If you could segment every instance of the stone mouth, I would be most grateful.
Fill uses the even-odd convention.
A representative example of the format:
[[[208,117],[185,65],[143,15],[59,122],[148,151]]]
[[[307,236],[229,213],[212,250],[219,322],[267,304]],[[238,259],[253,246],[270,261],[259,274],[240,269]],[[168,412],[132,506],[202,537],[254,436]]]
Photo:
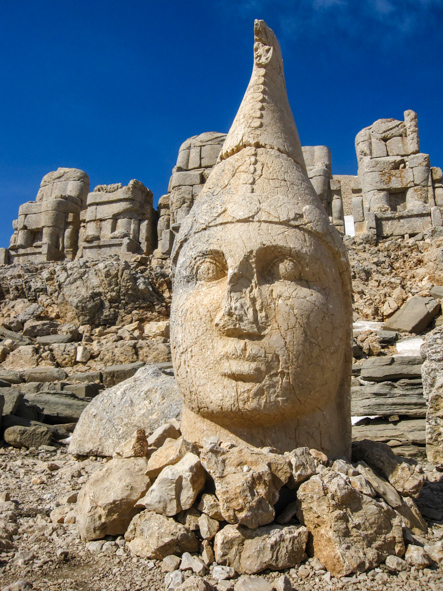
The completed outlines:
[[[243,359],[226,359],[222,364],[221,374],[224,376],[236,381],[258,383],[262,382],[266,374],[266,367],[264,362],[256,361],[250,361]]]

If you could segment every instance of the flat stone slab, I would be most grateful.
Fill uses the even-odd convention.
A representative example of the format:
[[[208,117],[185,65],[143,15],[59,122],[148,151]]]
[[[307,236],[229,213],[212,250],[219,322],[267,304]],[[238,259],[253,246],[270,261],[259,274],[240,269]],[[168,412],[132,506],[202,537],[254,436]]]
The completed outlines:
[[[390,318],[384,324],[385,328],[398,331],[419,334],[426,328],[431,321],[440,311],[440,303],[431,297],[414,296],[406,301],[400,309]]]
[[[23,378],[18,372],[10,370],[0,370],[0,380],[1,380],[10,384],[19,384],[24,382]]]
[[[145,429],[147,435],[172,418],[180,418],[182,403],[174,377],[166,370],[162,370],[153,364],[140,368],[133,377],[115,386],[104,391],[92,400],[81,416],[72,437],[69,452],[76,455],[88,455],[111,456],[119,445],[134,435],[135,431],[139,428]]]
[[[395,440],[424,446],[426,442],[426,436],[425,431],[426,427],[426,423],[425,419],[412,419],[410,420],[405,420],[395,423],[372,421],[367,425],[354,425],[352,429],[352,437],[354,441],[364,439],[369,439],[375,441],[386,443]]]
[[[351,388],[351,416],[384,416],[399,415],[408,416],[416,418],[425,418],[426,414],[426,402],[423,395],[423,387],[420,379],[408,380],[404,379],[397,382],[381,382],[376,384],[357,386]]]
[[[66,380],[67,374],[63,369],[47,366],[39,367],[24,370],[21,372],[26,382],[53,382],[57,381]]]
[[[421,377],[422,358],[418,356],[400,356],[396,357],[376,357],[365,360],[361,366],[360,377],[366,381],[371,381],[375,382],[397,380],[408,378],[412,379]]]
[[[66,394],[40,392],[33,394],[26,394],[24,401],[29,404],[38,407],[39,418],[43,422],[54,423],[69,423],[77,421],[89,402],[80,399],[74,395]]]
[[[133,376],[137,371],[146,364],[143,362],[134,362],[136,363],[118,365],[110,366],[104,369],[102,373],[104,385],[108,388],[113,386]]]
[[[56,334],[54,335],[39,336],[36,340],[38,344],[60,344],[69,343],[75,340],[71,334],[64,335],[66,334]]]

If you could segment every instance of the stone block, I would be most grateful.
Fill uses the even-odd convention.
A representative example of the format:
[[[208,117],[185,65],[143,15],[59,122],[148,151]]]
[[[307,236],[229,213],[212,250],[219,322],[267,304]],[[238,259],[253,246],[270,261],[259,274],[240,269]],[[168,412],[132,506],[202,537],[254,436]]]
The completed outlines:
[[[200,168],[201,164],[200,153],[201,150],[200,147],[192,147],[189,154],[188,169],[189,170]]]
[[[402,156],[408,155],[410,152],[407,140],[405,137],[396,137],[389,139],[386,143],[388,155],[393,156],[397,155]]]
[[[18,390],[14,388],[1,388],[0,391],[4,402],[2,414],[4,415],[13,414],[17,411],[19,404],[23,401],[24,394]]]
[[[430,166],[430,158],[428,154],[420,153],[416,153],[418,154],[412,154],[409,156],[407,160],[410,168],[421,167],[425,167],[429,168]]]
[[[199,185],[202,181],[202,177],[201,173],[196,171],[190,172],[178,172],[174,173],[172,177],[171,190],[175,188],[175,187],[186,186]]]
[[[379,382],[383,382],[395,380],[420,378],[421,374],[422,359],[418,356],[407,356],[387,357],[374,357],[363,361],[360,374],[361,378],[367,381]]]
[[[440,311],[440,303],[430,297],[414,296],[406,301],[400,309],[390,318],[385,323],[385,327],[394,330],[419,334],[428,326],[431,321]]]
[[[356,197],[352,197],[352,214],[354,218],[354,222],[363,222],[364,220],[364,215],[363,198],[360,196]]]
[[[413,169],[413,174],[415,186],[416,185],[427,187],[429,182],[429,175],[430,171],[429,167],[419,166],[414,168]]]
[[[147,511],[143,511],[133,518],[125,535],[127,545],[132,553],[137,556],[144,558],[148,558],[161,560],[167,556],[172,555],[181,555],[185,552],[196,552],[199,546],[199,542],[194,533],[185,526],[168,517]]]
[[[214,166],[216,162],[222,146],[221,144],[212,144],[202,147],[201,158],[201,166],[204,168],[208,168]]]
[[[215,557],[218,564],[230,566],[239,574],[255,574],[267,570],[280,570],[293,567],[303,561],[306,557],[305,550],[308,539],[308,531],[305,526],[293,525],[284,526],[274,524],[251,530],[243,526],[227,525],[216,534],[214,545]]]
[[[180,417],[182,404],[175,380],[169,373],[151,365],[143,367],[131,378],[124,382],[104,391],[92,400],[82,415],[73,434],[69,452],[78,455],[89,455],[112,456],[118,446],[124,441],[131,437],[137,429],[142,428],[149,434],[171,419]]]
[[[382,172],[368,172],[363,175],[362,180],[362,188],[365,193],[371,191],[377,190],[378,191],[389,191],[405,189],[405,188],[413,186],[414,182],[412,170],[407,168],[405,169],[393,170]]]
[[[42,445],[48,445],[52,442],[53,436],[52,430],[50,428],[42,426],[34,426],[28,427],[16,425],[6,428],[3,436],[5,441],[10,445],[17,448],[39,447]]]
[[[0,248],[0,265],[5,265],[9,264],[9,250],[6,248]]]
[[[432,226],[435,227],[441,227],[442,225],[442,213],[439,207],[431,207],[431,218]]]
[[[24,378],[25,382],[52,382],[66,380],[67,374],[64,370],[60,368],[50,367],[42,366],[44,367],[36,367],[29,369],[27,369],[21,372]]]
[[[28,404],[38,408],[38,417],[41,421],[53,424],[68,423],[73,423],[77,422],[81,414],[88,405],[88,401],[82,400],[73,395],[60,393],[60,394],[55,393],[39,392],[40,393],[26,394],[24,400]]]
[[[384,141],[374,137],[372,137],[371,140],[371,146],[372,158],[376,158],[385,157],[388,155],[387,146],[385,142]]]

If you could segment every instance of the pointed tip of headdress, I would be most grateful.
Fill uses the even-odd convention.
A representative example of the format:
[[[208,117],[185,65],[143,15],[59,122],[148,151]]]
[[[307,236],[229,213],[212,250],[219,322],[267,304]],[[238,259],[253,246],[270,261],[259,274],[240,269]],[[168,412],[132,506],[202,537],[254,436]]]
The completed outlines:
[[[224,144],[219,157],[219,161],[223,160],[245,147],[260,147],[278,150],[290,157],[305,169],[304,159],[297,129],[288,100],[284,75],[283,62],[280,48],[276,35],[266,24],[263,20],[254,20],[254,64],[251,78],[242,102]]]

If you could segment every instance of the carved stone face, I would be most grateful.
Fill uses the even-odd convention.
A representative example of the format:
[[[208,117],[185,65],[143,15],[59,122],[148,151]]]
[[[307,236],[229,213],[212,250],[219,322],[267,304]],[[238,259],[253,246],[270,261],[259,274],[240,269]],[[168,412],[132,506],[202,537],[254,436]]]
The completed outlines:
[[[335,399],[342,374],[346,332],[346,320],[339,272],[332,254],[322,241],[306,231],[268,222],[251,222],[215,226],[193,235],[183,246],[177,262],[171,323],[171,342],[177,379],[187,407],[194,412],[228,428],[235,425],[271,425],[303,416],[326,407]]]

